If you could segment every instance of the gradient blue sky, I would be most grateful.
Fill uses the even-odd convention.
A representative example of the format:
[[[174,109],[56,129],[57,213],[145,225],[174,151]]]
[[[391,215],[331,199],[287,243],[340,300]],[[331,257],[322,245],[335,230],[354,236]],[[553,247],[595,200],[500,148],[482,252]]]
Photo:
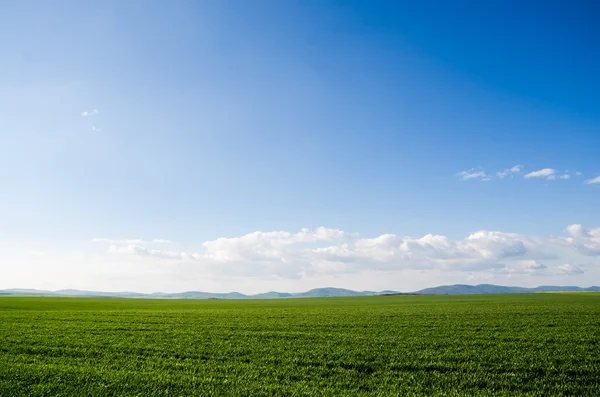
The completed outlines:
[[[483,279],[502,284],[600,284],[600,183],[589,183],[600,175],[600,27],[600,5],[589,1],[492,1],[488,2],[456,1],[308,1],[51,1],[8,1],[0,6],[0,253],[0,287],[127,289],[143,291],[197,289],[257,291],[331,285],[364,289],[384,288],[408,290],[441,283]],[[429,234],[445,237],[450,244],[462,244],[469,235],[481,230],[514,234],[524,241],[545,239],[543,247],[525,242],[524,252],[508,254],[493,238],[476,246],[481,260],[468,269],[444,261],[471,256],[472,250],[440,254],[440,246],[418,240]],[[360,249],[362,239],[394,234],[397,239],[366,253]],[[349,268],[339,253],[307,258],[319,249],[344,247],[355,255]],[[397,251],[408,235],[435,254]],[[549,274],[498,270],[526,266],[525,261],[535,261],[546,272],[570,264]],[[282,242],[280,233],[298,233],[303,227],[314,231],[311,238]],[[353,235],[350,242],[336,234],[317,232],[321,226]],[[278,233],[247,241],[242,237],[257,231]],[[515,166],[520,170],[502,178],[497,173]],[[544,177],[524,177],[545,168]],[[215,249],[211,241],[230,242]],[[195,251],[197,258],[177,255]],[[562,244],[564,251],[548,255]]]

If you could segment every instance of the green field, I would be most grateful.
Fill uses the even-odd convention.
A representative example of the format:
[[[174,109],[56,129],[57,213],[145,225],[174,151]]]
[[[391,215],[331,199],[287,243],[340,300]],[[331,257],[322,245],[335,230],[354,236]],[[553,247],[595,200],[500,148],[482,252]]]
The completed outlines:
[[[159,300],[2,297],[0,301],[0,396],[169,396],[188,395],[211,396],[305,396],[492,395],[573,396],[600,395],[600,294],[582,293],[578,294],[538,294],[479,296],[410,296],[236,301],[210,300]]]

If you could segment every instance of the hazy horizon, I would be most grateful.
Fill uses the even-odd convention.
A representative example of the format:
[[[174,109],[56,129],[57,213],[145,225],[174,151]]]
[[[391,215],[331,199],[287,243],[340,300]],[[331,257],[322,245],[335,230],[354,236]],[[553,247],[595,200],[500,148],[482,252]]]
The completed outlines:
[[[542,285],[534,287],[528,287],[485,284],[453,284],[451,285],[438,285],[410,291],[386,290],[377,291],[369,290],[356,290],[330,286],[314,288],[302,291],[265,291],[254,293],[242,293],[238,291],[200,291],[196,290],[167,292],[161,291],[145,292],[133,291],[81,290],[76,288],[56,290],[45,290],[21,288],[0,289],[0,293],[6,293],[10,295],[25,296],[29,295],[36,296],[46,294],[56,294],[46,296],[69,297],[86,297],[91,298],[95,297],[144,298],[201,299],[214,298],[235,299],[239,296],[246,298],[280,299],[285,298],[370,296],[375,296],[388,294],[411,295],[415,294],[430,295],[458,295],[481,294],[507,294],[544,292],[548,293],[567,292],[571,293],[600,292],[600,286],[593,285],[585,286],[572,286]],[[268,294],[283,294],[273,296]]]

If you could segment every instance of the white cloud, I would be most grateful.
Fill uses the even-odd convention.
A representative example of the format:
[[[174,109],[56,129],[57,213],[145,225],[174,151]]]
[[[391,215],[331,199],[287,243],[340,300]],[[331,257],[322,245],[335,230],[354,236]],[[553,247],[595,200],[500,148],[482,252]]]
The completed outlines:
[[[516,165],[511,168],[507,169],[501,172],[497,172],[496,174],[498,178],[502,179],[504,178],[521,172],[523,166],[521,165]]]
[[[567,180],[571,178],[571,175],[566,170],[562,175],[558,175],[558,170],[551,168],[545,168],[536,171],[530,172],[524,175],[524,179],[539,178],[544,178],[550,181],[559,179],[563,180]],[[480,168],[473,168],[468,170],[457,173],[456,176],[463,180],[478,179],[483,182],[492,180],[491,176],[487,175],[485,171]],[[523,165],[516,165],[510,168],[507,168],[502,171],[496,172],[496,177],[500,179],[511,178],[523,171]],[[600,176],[585,182],[589,184],[600,183]],[[578,176],[583,174],[580,172],[573,173]]]
[[[457,176],[463,180],[467,180],[474,179],[482,178],[486,179],[487,175],[486,174],[483,170],[479,170],[474,168],[469,170],[460,172],[455,175]]]
[[[99,128],[94,124],[92,124],[91,127],[92,131],[97,132],[101,132],[102,130],[103,129]]]
[[[581,176],[582,174],[582,172],[575,172],[576,177],[577,176]]]
[[[553,274],[560,275],[575,275],[584,274],[584,271],[578,267],[574,266],[570,264],[564,264],[562,265],[556,266],[550,269]]]
[[[583,255],[594,256],[600,255],[600,228],[598,228],[587,230],[580,224],[574,224],[568,226],[566,230],[570,237],[566,237],[565,241]]]
[[[523,261],[518,261],[513,265],[503,268],[495,270],[497,272],[502,274],[503,273],[507,274],[508,276],[520,274],[532,276],[550,276],[573,275],[580,275],[585,273],[581,268],[568,264],[549,267],[535,260],[525,260]]]
[[[135,244],[120,245],[116,244],[111,244],[109,247],[108,252],[114,254],[145,256],[164,259],[187,260],[196,260],[201,258],[199,254],[175,251],[170,251],[151,249]]]
[[[94,109],[90,111],[86,111],[82,112],[81,116],[84,117],[89,117],[94,116],[100,113],[99,112],[97,109]]]
[[[586,181],[585,183],[588,184],[596,184],[600,183],[600,176],[598,176],[594,178]]]
[[[461,240],[452,240],[448,236],[428,234],[420,238],[400,237],[393,234],[386,234],[373,238],[363,238],[336,229],[320,228],[313,230],[303,229],[296,233],[282,231],[270,232],[256,232],[233,238],[221,238],[202,243],[197,249],[189,251],[156,249],[148,247],[148,243],[141,240],[121,240],[101,239],[95,240],[109,244],[108,251],[112,254],[186,262],[205,270],[219,273],[252,276],[271,276],[294,278],[310,275],[325,275],[355,273],[365,271],[380,271],[389,272],[411,270],[433,270],[446,272],[467,271],[474,272],[489,271],[501,273],[542,275],[555,274],[538,260],[555,259],[554,250],[561,249],[584,255],[600,255],[600,228],[585,232],[580,225],[572,225],[567,228],[568,237],[532,236],[484,230],[473,233]]]
[[[555,179],[555,175],[557,171],[554,169],[549,168],[545,168],[540,170],[531,172],[525,175],[524,178],[528,179],[533,178],[546,178],[550,180]]]
[[[519,260],[509,266],[494,270],[497,272],[510,275],[517,274],[526,274],[534,276],[542,276],[547,274],[548,267],[544,264],[541,263],[536,260]]]
[[[543,270],[548,268],[547,266],[535,260],[528,260],[524,261],[519,261],[519,264],[522,265],[526,272],[533,272]]]

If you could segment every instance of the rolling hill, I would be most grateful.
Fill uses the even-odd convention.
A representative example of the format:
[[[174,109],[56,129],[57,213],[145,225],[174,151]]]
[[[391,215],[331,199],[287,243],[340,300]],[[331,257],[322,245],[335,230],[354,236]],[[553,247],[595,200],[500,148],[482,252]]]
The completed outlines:
[[[461,295],[484,294],[503,294],[549,292],[600,292],[600,287],[592,286],[587,288],[575,286],[541,286],[533,288],[528,288],[508,286],[500,286],[489,284],[472,285],[460,284],[446,285],[423,289],[418,291],[404,293],[388,290],[380,292],[370,291],[356,291],[347,289],[330,287],[313,289],[304,292],[292,293],[271,291],[252,295],[246,295],[238,292],[216,293],[197,291],[189,291],[177,293],[165,293],[159,292],[151,293],[90,291],[71,289],[66,289],[54,291],[30,289],[10,289],[0,290],[0,295],[29,296],[56,296],[81,297],[144,298],[181,299],[270,299],[293,298],[334,297],[359,296],[390,295]]]

